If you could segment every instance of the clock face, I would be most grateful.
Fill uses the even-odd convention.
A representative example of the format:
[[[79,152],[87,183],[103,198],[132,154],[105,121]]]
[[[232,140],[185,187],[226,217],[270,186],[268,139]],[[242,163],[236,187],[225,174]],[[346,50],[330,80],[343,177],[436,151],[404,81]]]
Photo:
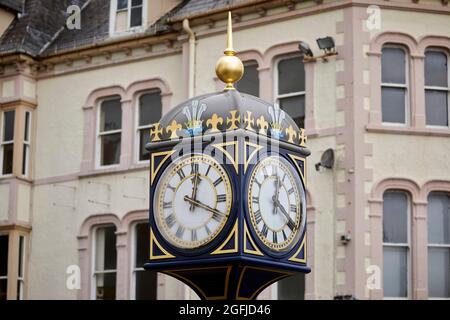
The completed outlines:
[[[231,210],[232,200],[232,192],[230,179],[221,165],[209,155],[192,154],[181,158],[171,163],[162,175],[156,188],[154,207],[155,220],[159,230],[164,238],[173,245],[179,248],[187,249],[196,248],[207,244],[218,235],[226,223]]]
[[[269,248],[275,251],[287,251],[298,241],[305,222],[304,201],[304,194],[302,185],[297,173],[291,165],[283,158],[276,156],[270,156],[260,161],[254,168],[250,177],[248,195],[248,206],[251,223],[254,230],[259,239]]]

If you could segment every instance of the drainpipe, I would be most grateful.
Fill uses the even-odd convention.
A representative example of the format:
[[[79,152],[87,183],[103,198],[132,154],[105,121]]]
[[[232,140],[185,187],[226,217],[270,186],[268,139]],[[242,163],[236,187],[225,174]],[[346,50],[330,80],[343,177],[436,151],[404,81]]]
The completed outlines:
[[[183,28],[184,31],[188,34],[189,38],[189,55],[188,82],[188,98],[192,98],[194,96],[195,84],[195,51],[196,39],[195,34],[191,28],[190,29],[189,21],[188,19],[184,19],[182,24]]]

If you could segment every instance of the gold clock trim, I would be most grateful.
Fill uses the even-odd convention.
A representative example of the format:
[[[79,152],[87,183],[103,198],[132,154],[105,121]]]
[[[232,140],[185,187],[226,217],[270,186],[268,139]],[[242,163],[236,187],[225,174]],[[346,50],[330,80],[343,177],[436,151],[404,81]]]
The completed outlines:
[[[264,148],[263,146],[249,142],[245,141],[244,144],[244,173],[246,172],[249,164],[252,158],[256,155],[258,151]],[[248,155],[248,159],[247,156],[247,146],[250,146],[256,148]]]
[[[300,174],[302,180],[305,186],[306,186],[306,177],[305,179],[306,173],[306,163],[305,159],[297,156],[296,155],[288,154],[288,155],[294,163],[297,169]],[[305,175],[303,173],[299,165],[298,166],[298,161],[304,162],[303,163]]]
[[[222,143],[214,144],[212,146],[221,151],[232,163],[235,169],[235,170],[237,174],[239,170],[238,166],[239,154],[239,145],[238,141],[229,141],[231,142],[226,142]],[[234,145],[234,157],[223,147]]]
[[[151,182],[150,184],[152,185],[157,174],[161,168],[162,166],[170,156],[174,153],[175,153],[175,150],[169,150],[171,151],[167,151],[152,153],[151,156]],[[160,156],[164,156],[164,157],[155,169],[155,158]]]
[[[197,289],[207,300],[217,300],[226,299],[228,294],[229,280],[232,267],[232,266],[222,266],[218,267],[214,267],[196,268],[182,269],[174,271],[164,271],[163,273],[173,276],[173,277],[181,279],[188,283],[193,287]],[[227,272],[224,285],[224,294],[221,296],[214,296],[208,297],[200,287],[199,287],[189,279],[178,274],[175,272],[182,271],[180,272],[187,271],[209,270],[212,269],[225,269],[226,267],[227,271]]]
[[[244,250],[243,248],[244,253],[256,255],[260,256],[264,256],[264,255],[258,248],[252,238],[248,230],[247,225],[244,221]],[[254,249],[249,249],[248,250],[246,240],[248,239]]]
[[[155,217],[156,223],[162,235],[166,241],[179,248],[186,249],[196,249],[204,246],[212,242],[220,234],[227,223],[230,213],[232,209],[233,198],[232,191],[231,180],[228,174],[224,168],[220,164],[217,160],[210,156],[205,154],[200,154],[192,153],[194,154],[189,154],[177,160],[177,162],[173,162],[174,168],[182,166],[185,161],[193,161],[198,159],[202,159],[207,162],[210,162],[220,172],[223,179],[226,184],[226,192],[230,199],[227,202],[227,211],[225,215],[225,220],[209,239],[209,240],[201,244],[195,246],[193,245],[185,245],[186,243],[174,241],[173,239],[170,239],[170,233],[164,229],[164,223],[158,213],[155,209]],[[160,189],[155,194],[156,204],[160,203]],[[163,179],[159,179],[163,185],[163,186],[168,182]]]
[[[255,176],[259,168],[264,161],[268,161],[268,159],[278,157],[276,156],[272,156],[265,158],[259,162],[257,166],[254,167],[251,173],[250,178],[249,188],[247,198],[247,202],[248,214],[250,218],[251,226],[254,229],[257,236],[262,243],[268,248],[273,251],[281,252],[282,251],[290,251],[285,248],[293,247],[294,239],[297,235],[293,233],[294,235],[292,239],[283,247],[279,248],[274,247],[270,241],[265,238],[263,239],[260,235],[259,231],[255,222],[254,211],[252,205],[251,206],[252,200],[251,201],[252,193],[252,182],[255,178]],[[290,168],[284,163],[280,160],[278,160],[283,167],[284,165],[289,173],[289,179],[293,178],[293,173],[295,170]],[[302,216],[302,212],[300,212],[300,219],[299,223],[302,224],[302,221],[305,217]],[[291,183],[294,187],[296,185],[292,180]],[[299,193],[297,197],[302,197]],[[296,232],[300,232],[298,228]]]
[[[150,228],[150,260],[156,260],[163,259],[176,258],[166,250],[165,250],[154,236],[152,228]],[[153,245],[156,245],[160,251],[164,253],[164,255],[154,255],[153,250]]]
[[[288,259],[290,261],[302,263],[306,264],[307,262],[307,245],[306,247],[307,241],[306,242],[307,237],[306,232],[304,236],[304,237],[301,244],[300,244],[299,248],[293,256]],[[303,248],[304,250],[304,258],[302,259],[297,258],[297,257],[300,253]]]
[[[280,271],[275,269],[259,267],[248,266],[244,266],[244,267],[239,277],[236,294],[236,300],[253,300],[257,294],[259,294],[261,289],[270,285],[281,279],[294,275],[294,273]],[[281,275],[275,278],[268,283],[266,283],[261,286],[256,290],[254,292],[250,298],[243,297],[239,296],[240,289],[241,285],[245,272],[247,269],[260,270],[279,273],[283,275]]]
[[[238,252],[238,223],[237,220],[233,228],[230,233],[222,244],[215,250],[210,254],[212,255],[223,254],[234,253]],[[230,249],[227,249],[223,250],[223,249],[229,242],[234,235],[234,248]]]

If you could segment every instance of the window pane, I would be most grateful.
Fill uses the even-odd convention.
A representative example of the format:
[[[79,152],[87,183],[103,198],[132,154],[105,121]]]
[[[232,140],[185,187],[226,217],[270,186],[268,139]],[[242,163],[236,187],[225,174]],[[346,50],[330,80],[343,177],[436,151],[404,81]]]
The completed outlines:
[[[427,125],[431,125],[448,126],[448,91],[442,91],[426,90],[426,121]]]
[[[130,27],[142,26],[142,7],[135,7],[131,9],[131,14]]]
[[[3,126],[3,141],[12,141],[14,138],[14,127],[15,111],[14,110],[10,111],[4,112]]]
[[[7,276],[8,256],[8,249],[9,239],[8,235],[1,235],[0,238],[0,277],[3,276]]]
[[[14,145],[11,143],[12,144],[3,145],[3,164],[2,173],[6,175],[6,174],[10,174],[12,173],[13,165],[13,149]]]
[[[101,274],[96,275],[96,299],[99,300],[114,300],[116,297],[116,273],[114,272],[115,273]]]
[[[7,299],[7,279],[0,279],[0,301],[8,300]]]
[[[405,50],[398,48],[383,48],[382,53],[382,82],[385,83],[406,84],[406,60]]]
[[[101,165],[111,165],[120,163],[121,140],[121,135],[119,132],[118,134],[106,135],[101,137],[102,148],[101,153],[102,151],[101,158]]]
[[[428,242],[431,244],[450,244],[450,198],[447,194],[443,193],[435,192],[431,192],[428,198]]]
[[[26,144],[24,144],[23,149],[22,170],[22,174],[25,175],[27,174],[27,162],[28,158],[29,146]]]
[[[145,149],[146,144],[150,142],[150,129],[143,129],[141,130],[140,131],[140,151],[139,160],[141,161],[148,160],[150,159],[150,155],[149,151]]]
[[[132,6],[138,6],[142,5],[142,0],[132,0]]]
[[[154,93],[141,95],[139,99],[139,126],[144,126],[156,123],[161,119],[162,113],[162,109],[161,94],[159,91]]]
[[[297,92],[301,92],[305,91],[305,74],[303,61],[300,57],[291,58],[282,60],[278,63],[278,93],[283,94]]]
[[[383,200],[383,242],[388,243],[408,243],[408,224],[407,220],[408,208],[408,196],[403,192],[388,192],[390,191],[384,193]]]
[[[406,89],[400,88],[394,88],[382,87],[382,121],[385,122],[402,123],[406,123],[405,119],[405,115]]]
[[[22,278],[23,276],[23,267],[24,243],[24,238],[25,237],[21,236],[19,238],[19,254],[18,273],[18,277]]]
[[[148,263],[149,255],[149,239],[150,239],[148,223],[141,223],[137,225],[135,230],[136,234],[136,260],[135,268],[142,268],[147,261]]]
[[[407,281],[407,249],[403,247],[386,247],[386,245],[383,249],[383,263],[384,297],[407,297],[408,288]]]
[[[278,300],[304,300],[305,284],[305,274],[298,274],[297,275],[283,279],[278,282]]]
[[[448,87],[448,73],[447,56],[444,52],[431,51],[427,51],[425,57],[425,85],[430,86]]]
[[[302,96],[298,96],[280,99],[279,102],[281,109],[285,110],[287,114],[289,114],[291,117],[295,122],[299,128],[304,128],[305,106],[305,98],[303,94]]]
[[[96,229],[96,266],[95,270],[98,271],[111,270],[115,270],[117,265],[116,260],[116,237],[115,233],[116,229],[114,226],[109,226]]]
[[[128,0],[117,0],[117,10],[126,9],[128,5]]]
[[[101,114],[100,131],[102,132],[114,130],[120,130],[121,128],[122,112],[120,99],[116,99],[112,100],[108,100],[101,103]]]
[[[24,136],[24,140],[28,142],[29,140],[29,135],[30,119],[30,112],[26,112],[25,115],[25,123]]]
[[[156,300],[157,296],[157,273],[150,271],[137,271],[135,276],[136,276],[135,280],[136,292],[135,294],[136,300]]]
[[[450,250],[447,248],[429,248],[428,253],[428,275],[429,297],[441,297],[446,298],[450,297]]]
[[[244,74],[242,78],[236,85],[237,90],[241,92],[249,94],[255,96],[259,97],[259,81],[258,66],[257,64],[253,62],[254,63],[248,63],[244,64],[245,68],[245,70]]]

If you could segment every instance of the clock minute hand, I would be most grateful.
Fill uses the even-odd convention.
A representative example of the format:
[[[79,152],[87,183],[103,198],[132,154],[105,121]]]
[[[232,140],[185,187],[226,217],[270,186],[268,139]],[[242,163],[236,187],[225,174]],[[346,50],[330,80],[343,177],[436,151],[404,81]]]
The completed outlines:
[[[227,216],[227,215],[213,208],[198,201],[190,198],[186,195],[184,198],[184,200],[198,207],[206,210],[219,215],[223,216],[223,215]]]
[[[198,185],[200,182],[200,177],[198,173],[195,173],[193,179],[192,177],[193,185],[192,194],[191,198],[194,200],[196,200],[197,193],[198,189]],[[191,211],[193,211],[195,206],[192,202],[189,209]]]
[[[288,213],[285,209],[277,199],[276,200],[274,195],[273,199],[275,204],[280,210],[286,218],[288,222],[288,225],[292,231],[297,228],[296,224],[295,223],[291,218]]]

